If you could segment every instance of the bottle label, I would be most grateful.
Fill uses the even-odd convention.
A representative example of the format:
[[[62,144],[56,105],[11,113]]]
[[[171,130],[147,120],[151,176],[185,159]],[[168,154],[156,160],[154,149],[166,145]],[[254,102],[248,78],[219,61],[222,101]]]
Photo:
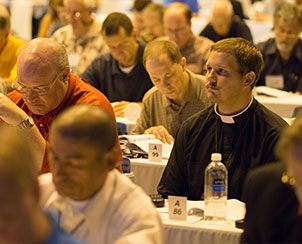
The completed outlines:
[[[225,190],[225,185],[213,185],[213,192],[224,192]]]
[[[225,180],[223,179],[214,179],[213,182],[213,192],[224,192],[225,190]]]

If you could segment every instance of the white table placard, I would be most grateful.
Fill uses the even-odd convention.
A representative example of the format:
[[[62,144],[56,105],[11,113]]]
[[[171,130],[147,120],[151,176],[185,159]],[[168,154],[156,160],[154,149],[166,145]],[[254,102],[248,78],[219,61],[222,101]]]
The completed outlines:
[[[150,143],[149,144],[149,149],[148,158],[150,161],[157,162],[162,162],[163,145],[162,144]]]
[[[169,219],[182,220],[186,220],[187,218],[187,197],[173,196],[168,196],[169,212]]]

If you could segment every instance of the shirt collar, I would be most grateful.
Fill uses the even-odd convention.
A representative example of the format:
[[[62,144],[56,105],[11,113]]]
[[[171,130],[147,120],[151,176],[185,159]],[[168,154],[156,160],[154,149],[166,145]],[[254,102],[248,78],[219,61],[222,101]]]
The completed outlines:
[[[218,107],[218,106],[216,103],[214,106],[214,110],[216,114],[220,117],[222,122],[225,123],[230,124],[234,124],[235,122],[234,118],[237,117],[245,112],[251,105],[253,101],[253,96],[250,102],[246,108],[240,112],[236,114],[232,115],[223,115],[219,114],[217,109]]]
[[[297,58],[298,60],[302,61],[302,42],[299,38],[293,49],[291,57],[292,56],[293,56]],[[278,53],[280,55],[276,45],[276,41],[274,37],[272,44],[271,42],[270,45],[267,46],[266,50],[264,50],[264,54],[267,55],[272,55]]]

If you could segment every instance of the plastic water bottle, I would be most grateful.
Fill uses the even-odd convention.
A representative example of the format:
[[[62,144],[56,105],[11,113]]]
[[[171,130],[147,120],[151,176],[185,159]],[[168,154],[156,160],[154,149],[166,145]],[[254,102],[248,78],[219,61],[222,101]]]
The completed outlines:
[[[225,166],[221,161],[222,157],[220,153],[213,153],[211,156],[211,163],[206,167],[205,171],[204,194],[205,207],[204,212],[206,222],[207,221],[221,222],[226,220],[227,208],[227,193],[228,183],[227,185],[228,178],[228,174],[227,170]]]

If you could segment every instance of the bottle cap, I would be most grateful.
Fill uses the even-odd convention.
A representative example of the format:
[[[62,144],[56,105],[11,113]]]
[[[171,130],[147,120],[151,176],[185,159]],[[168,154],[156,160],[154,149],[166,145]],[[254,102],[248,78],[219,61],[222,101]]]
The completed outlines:
[[[221,153],[212,153],[211,156],[211,160],[214,161],[221,161],[222,160],[222,156]]]

